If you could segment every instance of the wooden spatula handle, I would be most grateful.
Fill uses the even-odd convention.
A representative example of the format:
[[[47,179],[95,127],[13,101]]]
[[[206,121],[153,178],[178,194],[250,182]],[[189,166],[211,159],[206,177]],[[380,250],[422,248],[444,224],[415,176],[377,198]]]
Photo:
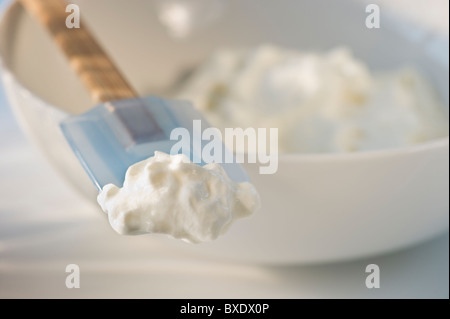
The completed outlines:
[[[71,13],[66,12],[67,3],[63,0],[19,0],[21,4],[45,26],[68,59],[72,68],[79,76],[95,102],[103,102],[137,97],[136,93],[126,80],[83,23],[80,23],[80,28],[67,28],[66,23],[66,18]]]

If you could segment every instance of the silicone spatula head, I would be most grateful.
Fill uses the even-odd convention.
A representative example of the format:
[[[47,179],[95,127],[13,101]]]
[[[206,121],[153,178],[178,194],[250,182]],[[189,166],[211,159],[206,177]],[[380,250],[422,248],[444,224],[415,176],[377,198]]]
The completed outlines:
[[[207,164],[202,159],[202,148],[211,141],[194,141],[194,137],[201,137],[203,130],[209,127],[208,123],[192,105],[186,101],[162,99],[154,96],[139,98],[104,103],[83,114],[69,117],[60,124],[66,138],[79,160],[95,185],[100,189],[105,185],[111,183],[118,186],[122,186],[126,171],[130,165],[154,155],[155,151],[159,151],[171,154],[183,153],[193,162],[203,165]],[[235,182],[245,182],[249,180],[247,175],[241,166],[237,163],[221,163],[228,176]],[[181,142],[174,134],[171,140],[172,130],[183,127],[188,133],[189,139],[188,143],[184,142],[186,147],[173,147]],[[221,143],[222,158],[233,158],[224,154],[230,151]],[[192,124],[199,121],[201,125],[197,126]]]

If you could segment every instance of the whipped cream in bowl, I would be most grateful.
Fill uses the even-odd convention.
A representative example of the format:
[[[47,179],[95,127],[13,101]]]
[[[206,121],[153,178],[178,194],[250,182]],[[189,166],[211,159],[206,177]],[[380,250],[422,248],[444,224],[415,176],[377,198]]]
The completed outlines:
[[[365,63],[355,58],[350,48],[339,47],[327,52],[299,51],[268,44],[248,49],[219,49],[207,59],[184,85],[177,96],[192,101],[212,125],[223,130],[227,127],[256,127],[261,128],[276,127],[279,131],[279,149],[281,153],[296,154],[338,153],[380,150],[411,146],[449,136],[448,114],[430,83],[413,66],[381,71],[371,71]]]

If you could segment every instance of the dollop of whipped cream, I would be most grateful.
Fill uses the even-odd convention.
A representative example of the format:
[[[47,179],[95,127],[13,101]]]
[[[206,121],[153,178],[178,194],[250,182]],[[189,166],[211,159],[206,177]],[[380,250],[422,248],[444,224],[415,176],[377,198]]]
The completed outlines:
[[[129,235],[148,233],[155,233],[166,234],[179,239],[194,243],[209,241],[213,240],[225,232],[236,219],[249,216],[260,207],[260,198],[254,186],[249,183],[235,183],[229,179],[222,167],[218,164],[212,163],[202,166],[190,162],[186,156],[181,154],[172,156],[161,152],[155,152],[154,156],[128,167],[122,189],[110,183],[102,188],[97,199],[103,211],[108,214],[109,221],[114,230],[120,234]]]

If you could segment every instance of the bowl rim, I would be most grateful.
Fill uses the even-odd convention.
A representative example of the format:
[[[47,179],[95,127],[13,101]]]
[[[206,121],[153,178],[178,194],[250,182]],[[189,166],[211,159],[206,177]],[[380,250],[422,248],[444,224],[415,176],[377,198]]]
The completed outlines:
[[[415,145],[371,150],[366,150],[353,152],[333,153],[334,152],[326,153],[310,153],[306,154],[302,153],[279,154],[279,159],[285,162],[308,161],[323,162],[334,161],[343,161],[356,160],[369,159],[371,160],[379,158],[395,157],[399,156],[412,155],[437,150],[449,150],[449,135],[441,138],[429,140]]]

